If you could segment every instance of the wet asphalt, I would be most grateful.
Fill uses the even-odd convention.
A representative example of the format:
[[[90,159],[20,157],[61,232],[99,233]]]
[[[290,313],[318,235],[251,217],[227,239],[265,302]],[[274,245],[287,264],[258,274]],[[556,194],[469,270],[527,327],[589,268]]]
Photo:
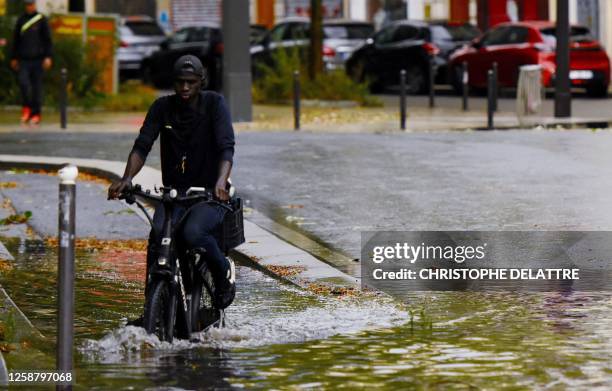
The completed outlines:
[[[612,131],[540,131],[518,130],[513,131],[362,134],[264,133],[238,133],[233,178],[241,194],[257,209],[277,221],[318,238],[328,245],[354,258],[359,258],[360,231],[372,230],[612,230],[612,174]],[[15,132],[0,134],[0,153],[126,160],[136,134],[97,134]],[[156,145],[146,164],[159,168],[159,153]]]

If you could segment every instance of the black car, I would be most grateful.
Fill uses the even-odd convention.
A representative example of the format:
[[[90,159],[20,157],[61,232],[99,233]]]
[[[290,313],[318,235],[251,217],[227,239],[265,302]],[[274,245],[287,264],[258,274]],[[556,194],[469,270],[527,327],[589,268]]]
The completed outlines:
[[[433,57],[436,68],[436,82],[445,83],[448,79],[447,62],[451,53],[476,37],[481,33],[477,28],[468,24],[455,24],[440,22],[424,22],[403,20],[394,22],[386,26],[367,40],[365,44],[355,51],[346,63],[347,74],[359,82],[369,80],[374,91],[383,89],[387,86],[399,84],[399,73],[404,68],[407,73],[407,90],[411,93],[421,93],[427,91],[429,72],[429,61]]]
[[[166,40],[161,43],[161,48],[142,61],[141,71],[144,82],[159,88],[166,88],[172,86],[172,73],[173,65],[178,58],[184,55],[191,54],[197,56],[208,69],[208,89],[220,91],[221,85],[221,71],[223,47],[220,26],[212,24],[201,24],[196,26],[190,26],[179,29]]]

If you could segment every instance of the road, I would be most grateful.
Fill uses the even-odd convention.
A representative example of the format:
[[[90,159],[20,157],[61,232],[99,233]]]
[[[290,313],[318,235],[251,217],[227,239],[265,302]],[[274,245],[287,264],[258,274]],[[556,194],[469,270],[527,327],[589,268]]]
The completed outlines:
[[[233,177],[239,189],[254,207],[276,220],[317,237],[332,247],[354,258],[359,258],[360,230],[421,230],[432,229],[455,230],[603,230],[612,229],[612,177],[609,173],[612,166],[612,133],[608,131],[500,131],[496,132],[443,132],[427,134],[383,134],[239,133],[237,139],[238,144]],[[0,135],[0,153],[13,153],[84,157],[124,160],[129,152],[134,134],[96,134],[10,133]],[[158,152],[154,149],[147,164],[159,166]]]

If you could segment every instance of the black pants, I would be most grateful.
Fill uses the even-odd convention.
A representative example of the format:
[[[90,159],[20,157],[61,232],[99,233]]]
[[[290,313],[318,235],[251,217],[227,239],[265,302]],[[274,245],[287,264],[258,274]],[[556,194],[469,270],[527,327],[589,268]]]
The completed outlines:
[[[188,250],[196,248],[204,248],[206,251],[206,258],[207,264],[212,273],[215,283],[220,278],[224,278],[229,268],[229,264],[220,248],[214,235],[215,230],[219,227],[223,220],[226,210],[221,206],[204,203],[200,203],[189,210],[188,214],[179,227],[178,240],[179,246],[183,247],[183,250]],[[159,205],[156,209],[153,219],[153,226],[150,234],[147,258],[147,272],[151,264],[157,260],[157,245],[160,241],[160,238],[163,227],[165,212],[163,206]],[[174,211],[172,218],[173,226],[178,222],[187,211],[185,208],[177,207]]]
[[[19,60],[19,66],[17,74],[18,82],[22,96],[22,105],[31,108],[31,115],[39,115],[41,111],[42,97],[42,79],[43,75],[42,60]]]

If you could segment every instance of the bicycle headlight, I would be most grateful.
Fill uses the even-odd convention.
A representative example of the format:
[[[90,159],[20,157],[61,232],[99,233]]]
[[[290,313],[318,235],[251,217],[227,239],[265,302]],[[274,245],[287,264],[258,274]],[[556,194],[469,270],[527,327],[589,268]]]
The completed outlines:
[[[167,264],[167,259],[164,257],[160,257],[158,260],[158,265],[162,266],[166,266]]]

